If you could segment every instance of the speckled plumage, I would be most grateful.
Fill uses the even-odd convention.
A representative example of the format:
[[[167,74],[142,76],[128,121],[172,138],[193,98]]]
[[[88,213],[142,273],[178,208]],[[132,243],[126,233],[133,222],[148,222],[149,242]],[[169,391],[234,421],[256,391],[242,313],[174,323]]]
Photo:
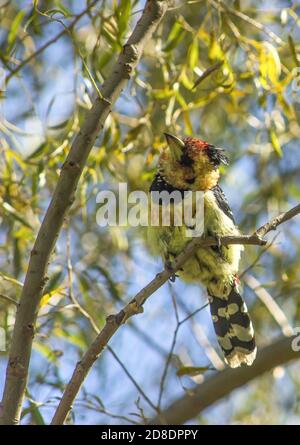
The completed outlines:
[[[239,366],[243,363],[252,364],[256,354],[256,350],[252,325],[247,310],[246,306],[238,292],[237,277],[240,257],[244,246],[238,245],[216,246],[209,248],[199,248],[194,256],[188,259],[178,274],[185,282],[201,283],[207,288],[213,322],[219,343],[222,349],[227,363],[232,367]],[[182,140],[167,134],[168,145],[163,151],[159,160],[158,173],[153,182],[150,190],[178,190],[182,192],[186,190],[204,191],[204,236],[238,235],[239,231],[235,224],[231,210],[221,189],[218,184],[220,163],[228,163],[224,151],[196,138],[186,138]],[[190,240],[186,235],[186,226],[170,226],[151,227],[149,231],[149,243],[155,251],[160,253],[165,261],[172,262],[173,257],[179,254]],[[177,211],[174,205],[173,212]]]

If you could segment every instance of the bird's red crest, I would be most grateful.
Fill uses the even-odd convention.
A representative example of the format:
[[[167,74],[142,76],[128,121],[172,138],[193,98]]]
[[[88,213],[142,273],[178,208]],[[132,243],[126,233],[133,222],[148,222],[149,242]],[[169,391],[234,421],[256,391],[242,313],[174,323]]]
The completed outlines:
[[[207,149],[210,144],[207,142],[197,138],[189,137],[187,137],[183,139],[183,141],[188,148],[203,150]]]

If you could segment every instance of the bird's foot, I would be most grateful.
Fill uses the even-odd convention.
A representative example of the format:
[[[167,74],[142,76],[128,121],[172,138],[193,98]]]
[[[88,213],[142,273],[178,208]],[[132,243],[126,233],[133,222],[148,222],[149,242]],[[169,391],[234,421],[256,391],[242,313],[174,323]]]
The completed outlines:
[[[172,264],[170,260],[166,260],[165,263],[165,269],[169,271],[170,273],[171,271],[171,274],[169,278],[169,279],[172,283],[175,282],[175,281],[178,276],[174,271],[173,268]]]
[[[221,241],[221,236],[217,234],[214,234],[213,236],[215,239],[217,244],[214,246],[213,246],[216,251],[220,254],[221,254],[222,250],[221,251],[222,247],[223,246],[228,249],[228,246],[227,245],[223,245]]]
[[[215,237],[218,249],[220,250],[222,245],[221,243],[221,239],[220,235],[215,234],[214,237]]]

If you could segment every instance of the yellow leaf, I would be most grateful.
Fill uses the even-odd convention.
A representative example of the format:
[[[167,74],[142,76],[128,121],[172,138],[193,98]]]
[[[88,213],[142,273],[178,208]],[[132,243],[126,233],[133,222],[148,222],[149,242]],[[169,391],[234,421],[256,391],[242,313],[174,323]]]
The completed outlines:
[[[44,294],[40,302],[40,308],[41,308],[47,304],[54,295],[58,295],[62,293],[60,292],[63,292],[65,288],[63,287],[58,287],[58,288],[48,293]]]
[[[209,47],[208,55],[211,60],[224,60],[224,58],[225,56],[221,47],[217,41],[215,35],[213,34],[212,33],[210,42]]]
[[[4,274],[1,271],[0,273],[0,277],[4,280],[16,285],[20,287],[23,287],[23,283],[20,282],[14,278]]]
[[[261,78],[261,83],[264,89],[269,89],[269,84],[277,85],[278,83],[281,72],[281,64],[279,56],[276,48],[272,44],[268,42],[264,42],[260,49],[259,62],[260,66],[259,67]]]
[[[274,150],[279,157],[282,157],[283,153],[282,154],[282,149],[278,138],[274,130],[272,129],[269,130],[269,135],[271,143],[274,149]]]
[[[198,60],[199,56],[198,51],[198,42],[195,38],[189,48],[188,55],[188,59],[189,67],[193,70],[195,66],[199,65],[198,64]]]
[[[183,112],[183,117],[185,125],[185,133],[189,135],[193,135],[194,133],[192,124],[188,110]]]

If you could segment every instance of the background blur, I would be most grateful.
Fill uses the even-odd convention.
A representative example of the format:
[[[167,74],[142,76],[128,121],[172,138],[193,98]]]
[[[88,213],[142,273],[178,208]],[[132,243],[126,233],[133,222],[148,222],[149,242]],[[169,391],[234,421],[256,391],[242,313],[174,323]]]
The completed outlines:
[[[249,233],[271,217],[299,202],[300,186],[300,81],[297,89],[297,66],[300,74],[300,5],[296,0],[190,1],[175,0],[145,52],[136,72],[119,99],[92,151],[80,183],[76,199],[54,252],[48,274],[50,278],[41,305],[31,364],[31,371],[22,423],[49,423],[59,397],[77,362],[95,336],[93,321],[100,329],[106,316],[118,310],[162,269],[161,260],[150,255],[146,240],[146,228],[100,228],[96,222],[96,194],[103,189],[117,190],[118,182],[127,182],[129,190],[148,190],[155,168],[160,149],[165,143],[163,132],[169,131],[179,136],[194,135],[229,150],[230,166],[223,169],[222,184],[242,232]],[[100,84],[110,74],[112,65],[140,15],[144,1],[116,0],[92,2],[56,1],[0,0],[1,113],[0,129],[0,322],[5,331],[8,346],[16,307],[8,298],[18,299],[31,248],[69,147],[95,94],[94,83]],[[135,423],[155,414],[150,402],[156,404],[159,397],[163,408],[224,366],[207,308],[201,310],[181,324],[174,335],[178,322],[206,304],[206,291],[198,286],[186,285],[177,280],[174,284],[166,284],[147,301],[143,312],[121,328],[92,370],[75,404],[70,423]],[[268,249],[246,246],[241,267],[245,298],[253,319],[259,346],[268,344],[282,333],[288,335],[293,327],[300,326],[299,216],[270,234]],[[204,424],[299,423],[300,374],[296,364],[276,369],[235,392],[200,415],[194,422]],[[5,351],[0,353],[0,392],[3,387],[7,356]],[[184,366],[202,367],[193,375],[184,375]],[[29,57],[51,40],[49,45],[35,57]],[[19,70],[20,62],[29,58]]]

